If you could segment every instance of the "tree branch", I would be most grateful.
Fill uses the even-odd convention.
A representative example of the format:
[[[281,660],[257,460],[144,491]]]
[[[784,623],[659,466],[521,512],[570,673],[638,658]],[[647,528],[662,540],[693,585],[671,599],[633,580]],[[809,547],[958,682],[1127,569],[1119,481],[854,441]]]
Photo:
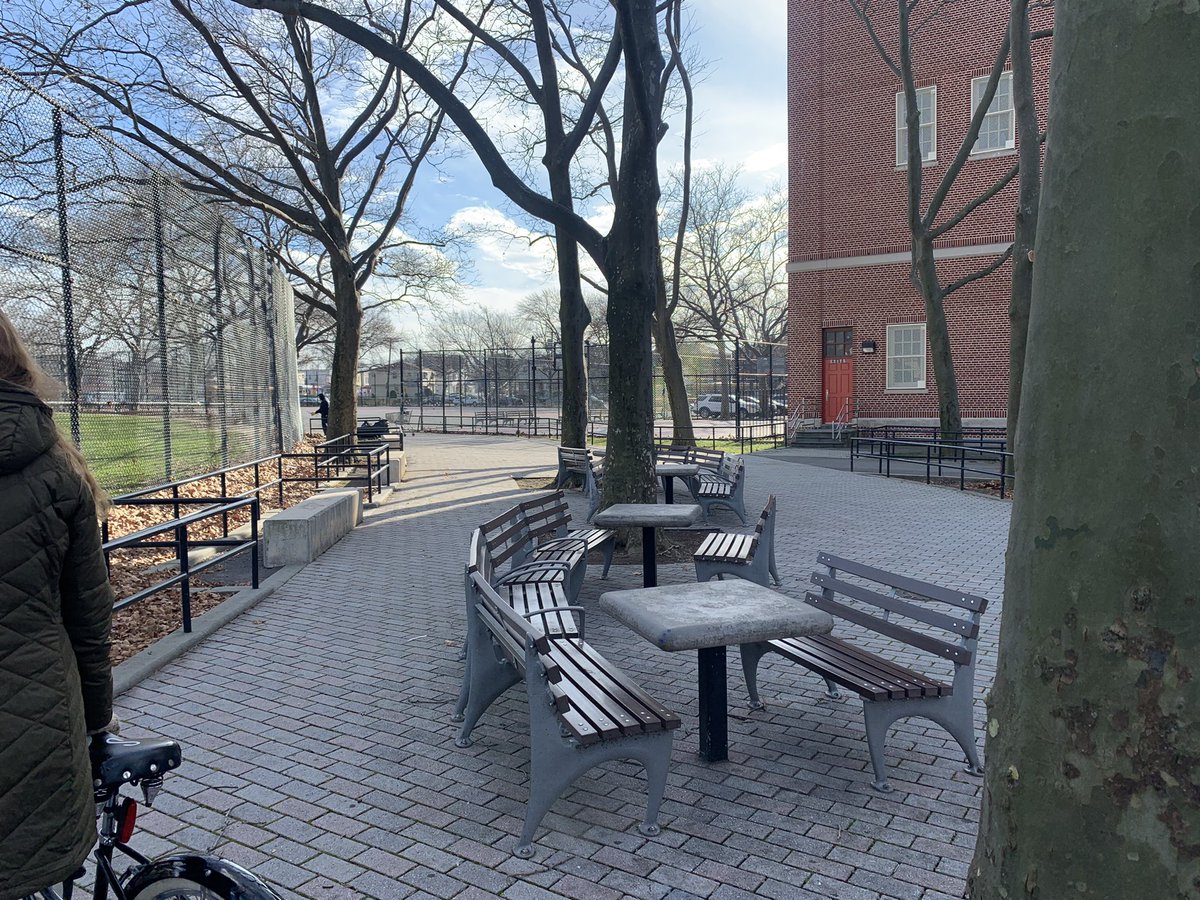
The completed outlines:
[[[950,284],[943,289],[942,294],[943,299],[959,289],[973,282],[986,277],[1001,268],[1012,256],[1014,245],[1010,245],[1007,249],[985,268],[962,278]]]

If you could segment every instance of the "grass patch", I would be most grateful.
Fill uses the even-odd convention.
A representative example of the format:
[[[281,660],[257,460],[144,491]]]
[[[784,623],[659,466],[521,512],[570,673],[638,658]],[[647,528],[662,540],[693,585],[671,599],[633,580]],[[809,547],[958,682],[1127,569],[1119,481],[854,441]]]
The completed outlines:
[[[222,467],[220,427],[176,417],[171,423],[172,467],[171,478],[167,476],[164,455],[164,438],[162,417],[154,415],[82,412],[80,416],[81,448],[100,484],[110,492],[120,492]],[[244,436],[231,430],[229,436],[230,460],[239,460],[250,443]],[[70,417],[59,413],[55,418],[63,432],[69,432]]]

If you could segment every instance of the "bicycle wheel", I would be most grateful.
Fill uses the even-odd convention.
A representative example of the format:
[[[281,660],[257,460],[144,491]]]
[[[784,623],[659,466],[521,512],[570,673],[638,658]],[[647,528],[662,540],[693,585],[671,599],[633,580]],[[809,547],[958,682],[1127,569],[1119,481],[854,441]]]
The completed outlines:
[[[156,860],[131,872],[124,887],[125,894],[131,900],[280,900],[278,894],[251,873],[234,863],[214,857],[179,855]]]

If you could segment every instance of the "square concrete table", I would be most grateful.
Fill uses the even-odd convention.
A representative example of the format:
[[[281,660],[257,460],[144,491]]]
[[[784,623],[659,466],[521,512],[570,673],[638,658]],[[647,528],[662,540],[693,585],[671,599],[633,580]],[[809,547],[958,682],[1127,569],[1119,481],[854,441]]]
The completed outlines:
[[[702,516],[701,506],[693,504],[663,505],[655,503],[632,503],[628,504],[615,504],[597,513],[592,520],[593,525],[604,528],[641,527],[643,534],[643,583],[646,588],[657,586],[656,545],[656,529],[660,527],[687,527],[699,521]]]
[[[607,592],[600,597],[600,608],[652,643],[666,651],[698,650],[698,707],[700,756],[709,762],[727,759],[727,713],[726,646],[831,632],[833,621],[830,615],[789,596],[745,580],[732,578],[726,580]]]
[[[698,464],[668,462],[655,465],[655,474],[661,477],[664,488],[665,503],[672,504],[674,492],[673,487],[675,477],[684,478],[697,475],[700,468]]]

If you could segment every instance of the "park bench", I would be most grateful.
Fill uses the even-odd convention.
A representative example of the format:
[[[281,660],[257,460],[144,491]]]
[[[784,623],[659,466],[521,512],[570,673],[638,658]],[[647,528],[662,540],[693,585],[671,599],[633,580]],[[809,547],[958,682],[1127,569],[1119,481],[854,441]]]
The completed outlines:
[[[743,525],[747,524],[744,504],[745,470],[744,461],[727,457],[720,463],[720,467],[716,473],[702,472],[688,484],[695,500],[702,508],[706,522],[712,508],[716,506],[725,506],[732,510],[739,518]]]
[[[769,578],[780,584],[775,558],[774,540],[776,513],[776,498],[771,494],[752,534],[733,534],[717,532],[710,535],[693,554],[698,581],[707,581],[714,577],[730,574],[769,587]]]
[[[857,693],[863,701],[866,736],[875,778],[874,788],[889,793],[884,748],[888,728],[899,718],[922,717],[940,724],[961,746],[972,774],[982,773],[975,744],[973,712],[975,666],[980,618],[987,605],[986,599],[878,569],[822,552],[817,561],[828,568],[828,573],[814,572],[811,579],[821,593],[807,592],[805,602],[859,628],[954,663],[953,679],[949,685],[873,653],[844,638],[829,636],[804,637],[741,645],[741,656],[752,708],[761,708],[756,682],[757,664],[764,654],[772,651],[815,672],[826,681],[829,696],[837,698],[839,686]],[[896,623],[894,616],[925,626],[919,631]],[[929,633],[930,628],[948,632],[955,640],[947,640]],[[963,615],[929,607],[937,603]],[[839,578],[839,572],[856,578],[856,582]],[[889,593],[879,593],[875,586],[883,586]]]
[[[582,480],[585,475],[586,465],[593,455],[591,449],[560,446],[557,448],[558,460],[558,468],[554,483],[555,488],[567,487],[572,481],[573,476],[577,476]]]
[[[568,598],[576,598],[582,586],[582,575],[586,567],[586,550],[580,547],[558,559],[528,559],[528,549],[532,541],[524,512],[519,504],[483,524],[478,528],[487,556],[486,574],[494,585],[504,582],[512,591],[527,590],[533,595],[541,586],[558,585]],[[562,599],[560,605],[568,603],[569,599]],[[508,568],[500,574],[506,563]],[[472,559],[476,550],[472,547]]]
[[[690,447],[687,462],[694,463],[711,472],[719,472],[720,468],[726,459],[727,455],[724,451],[710,448]]]
[[[656,445],[654,449],[655,460],[656,464],[667,464],[672,463],[687,464],[693,462],[690,452],[696,448],[683,445]]]
[[[640,833],[650,836],[660,833],[657,818],[666,783],[674,733],[681,721],[580,638],[553,637],[533,626],[530,619],[543,617],[535,612],[520,616],[495,592],[482,572],[467,570],[468,592],[474,594],[474,602],[468,602],[469,698],[456,746],[469,747],[472,729],[489,706],[510,687],[524,680],[528,705],[530,740],[529,796],[522,833],[514,852],[523,859],[533,856],[532,840],[542,820],[553,804],[575,780],[600,763],[618,759],[634,759],[646,769],[648,802]]]
[[[526,559],[564,559],[570,562],[581,549],[584,554],[592,550],[600,550],[605,558],[601,578],[607,578],[616,544],[616,534],[610,530],[594,528],[569,530],[571,518],[564,493],[560,490],[521,503],[520,508],[525,516],[530,540],[527,548]]]

